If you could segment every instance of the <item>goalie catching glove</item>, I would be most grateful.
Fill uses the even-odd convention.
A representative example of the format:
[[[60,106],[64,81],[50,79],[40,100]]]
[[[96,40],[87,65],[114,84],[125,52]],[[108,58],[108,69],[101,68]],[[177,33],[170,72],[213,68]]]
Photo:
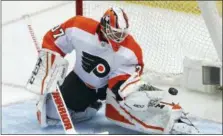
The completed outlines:
[[[107,118],[113,122],[123,127],[142,132],[152,134],[150,133],[163,134],[198,134],[199,132],[197,129],[189,120],[184,114],[183,109],[178,104],[163,102],[163,101],[167,92],[163,90],[156,88],[140,79],[140,75],[136,72],[130,76],[120,87],[117,94],[112,91],[107,91],[107,95],[106,102],[109,107],[114,110],[110,111],[107,107],[106,112]],[[115,117],[115,112],[118,112]],[[114,98],[116,95],[116,101]],[[114,114],[110,114],[111,111]]]
[[[132,109],[136,111],[145,111],[147,110],[149,106],[155,106],[160,103],[161,100],[163,99],[164,95],[165,92],[156,88],[141,80],[138,72],[136,72],[132,74],[130,78],[123,83],[120,87],[119,91],[118,92],[123,101],[120,101],[120,105],[131,108]]]
[[[26,88],[35,94],[42,95],[53,92],[56,90],[57,82],[60,86],[62,84],[66,76],[67,71],[68,67],[69,64],[67,60],[65,59],[59,54],[50,50],[45,49],[41,49],[34,69],[32,72],[32,74],[28,81]]]

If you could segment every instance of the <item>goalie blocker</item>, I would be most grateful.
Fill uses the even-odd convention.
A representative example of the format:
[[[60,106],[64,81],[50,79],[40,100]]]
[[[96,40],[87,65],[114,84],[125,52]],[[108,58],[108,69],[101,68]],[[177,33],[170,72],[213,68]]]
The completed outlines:
[[[91,88],[88,86],[72,71],[66,76],[68,65],[68,61],[55,52],[43,48],[40,52],[37,62],[30,78],[27,84],[27,89],[36,94],[39,95],[39,99],[36,105],[37,107],[37,118],[41,127],[46,127],[49,125],[55,125],[60,123],[60,117],[58,113],[57,114],[58,107],[60,111],[60,104],[55,107],[55,102],[61,98],[57,94],[56,89],[58,85],[71,117],[73,122],[78,122],[90,119],[95,116],[97,112],[100,108],[102,104],[96,100],[98,99],[105,100],[107,85],[104,87],[96,89]],[[63,110],[58,112],[64,112]]]

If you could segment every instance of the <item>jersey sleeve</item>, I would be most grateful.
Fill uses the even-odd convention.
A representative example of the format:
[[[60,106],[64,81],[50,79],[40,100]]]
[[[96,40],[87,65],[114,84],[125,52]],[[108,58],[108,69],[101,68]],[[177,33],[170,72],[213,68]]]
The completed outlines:
[[[125,61],[116,69],[112,72],[111,73],[109,77],[108,86],[112,91],[118,91],[120,86],[136,71],[138,66],[142,67],[141,68],[141,70],[139,72],[140,76],[142,73],[144,68],[143,55],[142,50],[140,46],[134,39],[130,34],[126,39],[127,39],[123,44],[125,48],[127,48],[135,55],[132,55]]]
[[[141,65],[139,64],[126,64],[112,72],[109,79],[108,83],[108,87],[116,96],[117,100],[122,100],[122,99],[118,93],[119,89],[124,82],[137,70],[137,66]],[[141,72],[140,70],[140,74],[141,76]]]
[[[131,75],[132,74],[137,70],[137,66],[141,66],[141,64],[128,64],[124,65],[121,67],[113,71],[110,75],[108,83],[108,87],[112,90],[114,90],[119,89],[120,85],[126,81]],[[140,72],[140,76],[141,74],[142,69]]]
[[[73,26],[71,25],[76,21],[76,17],[74,17],[70,19],[61,24],[56,26],[48,31],[43,38],[42,48],[45,48],[56,52],[64,56],[68,53],[73,52],[71,51],[75,48],[72,46],[70,37],[71,38],[66,32],[67,29]]]

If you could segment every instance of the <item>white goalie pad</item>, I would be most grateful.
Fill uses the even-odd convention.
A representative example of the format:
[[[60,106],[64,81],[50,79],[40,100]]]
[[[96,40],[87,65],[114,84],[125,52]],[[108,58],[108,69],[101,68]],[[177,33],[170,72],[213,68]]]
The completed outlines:
[[[39,99],[36,104],[36,111],[37,117],[40,127],[41,127],[43,128],[48,126],[46,115],[46,103],[47,95],[40,95]]]
[[[151,134],[155,133],[156,134],[197,134],[197,130],[192,123],[180,122],[182,120],[182,116],[184,112],[180,105],[172,103],[172,101],[168,103],[163,101],[166,96],[167,91],[160,89],[151,85],[147,82],[142,80],[137,72],[135,72],[123,83],[118,91],[119,95],[122,97],[123,101],[116,101],[116,95],[109,89],[107,90],[106,105],[106,117],[114,123],[120,126],[137,131],[146,133]],[[174,91],[172,88],[172,95],[174,95]],[[168,91],[170,94],[170,88]]]
[[[58,81],[60,85],[61,84],[62,84],[66,75],[68,67],[69,64],[67,60],[62,57],[57,53],[46,49],[42,49],[39,54],[38,59],[35,66],[34,71],[33,69],[32,74],[28,81],[26,87],[28,88],[27,89],[36,94],[41,95],[55,91],[57,84]]]
[[[123,99],[122,101],[118,101],[114,98],[115,96],[111,90],[107,91],[106,103],[111,107],[117,112],[117,115],[108,114],[107,118],[111,120],[115,123],[121,126],[138,131],[148,133],[164,134],[168,134],[172,128],[175,120],[180,118],[181,114],[182,114],[182,110],[180,106],[173,105],[175,104],[162,102],[163,99],[167,93],[165,91],[155,87],[142,80],[137,72],[134,72],[128,80],[123,83],[119,90],[119,94]],[[118,116],[123,116],[118,119]],[[131,123],[125,123],[129,121]]]
[[[181,108],[176,106],[176,108],[173,107],[175,106],[169,103],[163,103],[161,102],[156,105],[147,106],[145,107],[148,107],[143,110],[134,110],[136,109],[128,106],[130,105],[125,105],[128,103],[120,104],[123,102],[119,102],[114,99],[114,95],[111,90],[107,90],[106,104],[109,105],[107,104],[111,105],[108,107],[113,107],[117,112],[118,113],[109,114],[111,115],[106,117],[117,125],[130,129],[137,131],[146,133],[151,134],[153,133],[158,134],[169,134],[169,133],[173,126],[175,120],[180,118],[182,112]],[[121,116],[118,121],[117,116]],[[126,123],[126,122],[130,122],[131,123]],[[141,95],[140,92],[139,95]],[[107,111],[109,111],[108,108]]]

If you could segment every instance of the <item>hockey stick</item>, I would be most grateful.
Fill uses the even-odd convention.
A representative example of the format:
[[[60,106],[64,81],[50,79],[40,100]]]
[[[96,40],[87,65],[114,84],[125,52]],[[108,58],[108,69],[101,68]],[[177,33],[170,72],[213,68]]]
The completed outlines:
[[[32,39],[36,49],[39,55],[40,47],[38,41],[36,37],[33,29],[31,23],[30,17],[27,13],[26,15],[22,15],[24,16],[22,17],[25,21],[27,25],[28,29]]]
[[[57,110],[58,114],[59,115],[65,131],[67,135],[68,134],[76,134],[76,132],[73,125],[70,115],[65,103],[63,98],[59,87],[59,83],[57,83],[57,87],[56,92],[51,93],[51,95],[52,97]]]
[[[56,92],[52,93],[51,94],[52,97],[57,111],[60,117],[64,130],[66,134],[77,134],[76,132],[73,124],[69,113],[63,98],[61,94],[61,92],[59,88],[59,85],[57,84]],[[39,44],[32,27],[30,17],[29,19],[29,15],[24,15],[23,17],[26,22],[29,32],[34,43],[36,49],[39,54],[40,48]]]

